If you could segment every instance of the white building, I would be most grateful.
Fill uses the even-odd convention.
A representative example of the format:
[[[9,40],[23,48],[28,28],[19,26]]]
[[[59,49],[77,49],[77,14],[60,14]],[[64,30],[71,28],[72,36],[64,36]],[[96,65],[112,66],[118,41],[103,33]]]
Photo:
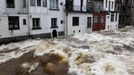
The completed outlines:
[[[75,33],[84,32],[88,32],[104,30],[110,30],[117,29],[118,27],[119,14],[115,9],[115,0],[66,0],[66,25],[65,23],[66,27],[66,31],[67,35],[70,35]]]
[[[69,0],[0,0],[0,41],[2,40],[11,38],[12,40],[21,39],[21,36],[23,40],[24,39],[30,36],[34,38],[39,36],[42,37],[55,37],[60,36],[66,34],[66,35],[70,35],[76,33],[85,32],[89,32],[96,31],[104,29],[114,29],[118,28],[118,24],[119,14],[116,10],[115,12],[115,0]]]
[[[28,18],[27,11],[23,11],[27,9],[23,7],[23,0],[9,0],[11,1],[5,0],[0,0],[0,6],[1,4],[0,13],[0,27],[1,25],[0,30],[0,38],[5,38],[17,36],[24,36],[28,35],[28,30],[29,32],[28,27],[28,20],[27,22]]]
[[[40,35],[44,34],[43,35],[45,34],[46,37],[50,37],[56,35],[54,36],[63,35],[64,33],[64,7],[65,1],[63,0],[30,0],[29,11],[29,17],[30,33],[31,35],[35,35],[42,34]]]
[[[106,28],[104,29],[108,30],[111,30],[118,29],[119,19],[119,13],[115,10],[116,6],[116,5],[115,1],[117,0],[104,0],[103,3],[104,3],[103,6],[104,10],[107,12],[106,19]]]
[[[30,35],[30,36],[34,37],[34,35],[39,36],[37,35],[44,37],[50,37],[64,35],[64,7],[65,1],[63,0],[0,0],[0,34],[0,38],[22,37],[26,37]]]
[[[92,30],[93,17],[91,11],[91,7],[90,9],[91,5],[90,7],[91,3],[90,5],[91,2],[87,0],[66,0],[66,33],[67,35],[71,35],[75,33],[86,32],[91,32]]]

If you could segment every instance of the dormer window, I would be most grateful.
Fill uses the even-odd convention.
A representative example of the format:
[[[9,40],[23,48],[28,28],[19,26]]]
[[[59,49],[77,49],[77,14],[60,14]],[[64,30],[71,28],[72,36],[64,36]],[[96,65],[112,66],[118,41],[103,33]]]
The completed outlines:
[[[58,9],[59,9],[59,3],[58,2],[60,1],[56,0],[50,0],[50,9],[55,9],[53,10]]]
[[[14,4],[15,0],[6,0],[7,8],[15,8],[15,2]]]

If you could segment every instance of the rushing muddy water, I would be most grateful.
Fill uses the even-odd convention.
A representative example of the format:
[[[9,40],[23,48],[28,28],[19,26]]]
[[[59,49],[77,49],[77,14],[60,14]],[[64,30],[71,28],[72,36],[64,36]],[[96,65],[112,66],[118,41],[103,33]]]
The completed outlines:
[[[30,51],[34,51],[33,54],[33,59],[37,59],[36,61],[35,63],[24,61],[19,60],[20,64],[22,68],[30,68],[27,73],[33,73],[34,71],[38,71],[34,73],[39,73],[39,71],[50,72],[53,72],[49,74],[48,75],[64,75],[59,72],[61,71],[65,71],[67,75],[134,75],[134,28],[133,28],[128,27],[123,29],[112,31],[105,31],[95,32],[90,34],[86,33],[82,33],[76,34],[73,36],[67,38],[51,39],[47,39],[29,40],[22,42],[5,45],[1,46],[0,49],[1,50],[0,57],[0,62],[4,64],[7,64],[11,62],[7,60],[13,60],[13,58],[17,58],[18,59],[24,54]],[[45,67],[40,67],[43,65],[38,64],[42,61],[37,61],[41,59],[42,58],[35,58],[44,56],[44,54],[46,54],[50,55],[50,58],[54,58],[53,61],[42,59],[45,64]],[[4,66],[0,65],[0,69],[9,66]],[[11,67],[10,66],[9,69],[5,71],[10,71],[8,70],[13,68]],[[46,73],[44,74],[41,72],[42,74],[39,75],[47,75]],[[57,55],[51,57],[52,54]],[[56,70],[56,67],[59,68],[59,70]],[[3,75],[10,75],[8,74],[2,74]],[[55,59],[59,59],[56,62]],[[3,71],[0,71],[0,75],[2,72]],[[55,61],[57,65],[54,64]],[[27,60],[29,59],[23,58]],[[18,60],[14,60],[14,62],[16,61]],[[49,61],[49,63],[45,63]],[[34,74],[32,75],[36,75],[38,74]],[[62,66],[59,65],[61,64]],[[45,69],[40,69],[43,68]]]

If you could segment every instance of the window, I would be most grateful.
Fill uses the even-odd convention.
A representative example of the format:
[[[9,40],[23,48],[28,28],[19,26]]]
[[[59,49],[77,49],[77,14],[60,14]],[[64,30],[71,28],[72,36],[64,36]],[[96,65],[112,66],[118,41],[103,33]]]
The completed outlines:
[[[47,0],[42,0],[43,6],[43,7],[47,7]]]
[[[91,26],[91,17],[87,17],[87,28],[90,28]]]
[[[73,22],[72,20],[73,26],[79,26],[79,17],[73,17]]]
[[[98,23],[99,21],[98,20],[98,16],[94,16],[94,23]]]
[[[7,8],[15,8],[15,2],[14,4],[15,0],[6,0]]]
[[[26,23],[26,19],[23,19],[23,25],[24,25],[28,24]]]
[[[33,25],[33,29],[41,29],[40,24],[40,18],[33,18],[32,21]]]
[[[30,0],[30,4],[31,6],[35,6],[35,0]]]
[[[113,0],[112,3],[112,10],[114,6],[113,5]]]
[[[118,14],[116,12],[116,16],[115,21],[117,21],[117,18]]]
[[[15,16],[9,16],[8,19],[9,26],[9,30],[12,30],[19,29],[19,17]]]
[[[58,0],[50,0],[50,9],[58,9],[58,4],[59,6],[58,1]]]
[[[115,21],[114,20],[114,13],[111,13],[111,22]]]
[[[26,0],[23,0],[23,8],[26,8]]]
[[[109,11],[110,9],[111,1],[109,1]]]
[[[106,4],[105,5],[107,9],[107,4],[108,0],[106,0]]]
[[[57,23],[57,18],[51,18],[51,28],[58,28]]]
[[[41,0],[37,0],[37,6],[41,6]]]
[[[103,16],[101,16],[101,23],[105,23],[105,17]]]

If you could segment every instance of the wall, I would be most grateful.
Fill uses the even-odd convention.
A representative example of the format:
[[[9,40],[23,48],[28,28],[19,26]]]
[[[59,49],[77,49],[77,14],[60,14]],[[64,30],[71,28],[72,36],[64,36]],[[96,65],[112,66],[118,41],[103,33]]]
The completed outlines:
[[[79,29],[80,31],[81,32],[90,32],[93,30],[91,28],[87,28],[87,17],[89,17],[93,18],[92,14],[78,13],[69,13],[67,17],[67,30],[68,28],[67,32],[69,36],[70,35],[74,34],[74,32],[75,30],[75,33],[79,33]],[[73,26],[72,23],[72,17],[79,17],[79,26]],[[91,22],[93,23],[93,19]]]
[[[11,15],[14,16],[20,16],[19,19],[20,23],[19,21],[20,29],[18,30],[9,30],[8,23],[8,16],[0,16],[0,20],[1,18],[0,23],[0,38],[4,38],[18,36],[23,36],[28,35],[28,16],[26,15]],[[26,19],[27,21],[27,25],[23,25],[23,19]]]
[[[49,0],[47,2],[47,7],[41,7],[43,6],[39,7],[36,7],[38,6],[34,7],[31,6],[29,7],[30,11],[29,9],[30,14],[29,12],[30,21],[29,19],[30,23],[30,34],[33,35],[39,34],[52,33],[52,30],[56,29],[58,32],[64,32],[64,24],[65,23],[64,19],[64,8],[65,0],[59,0],[59,10],[50,10],[49,8],[50,4],[49,6]],[[32,29],[33,25],[32,27],[32,18],[40,18],[41,20],[41,29],[33,30]],[[51,28],[51,18],[57,18],[58,19],[58,23],[57,21],[58,28]],[[63,20],[64,23],[63,24],[61,24],[61,20]],[[62,2],[62,6],[61,4]]]
[[[98,12],[103,11],[103,2],[101,1],[94,1],[94,7],[93,5],[94,12]]]
[[[115,19],[116,15],[115,14],[117,13],[114,13],[114,21],[112,23],[111,20],[111,13],[108,15],[106,15],[106,26],[105,30],[111,30],[118,29],[119,20],[118,22],[119,18],[119,12],[117,15],[117,21],[115,21]],[[109,18],[108,19],[108,17],[109,17]]]
[[[103,0],[103,8],[105,11],[115,11],[115,0]],[[113,2],[113,7],[112,7],[112,2]],[[109,4],[109,1],[111,1],[110,4]],[[111,6],[109,7],[109,5]],[[107,2],[107,3],[106,3]],[[106,5],[107,4],[107,5]],[[109,9],[110,8],[110,9]]]
[[[0,0],[0,14],[1,14],[5,13],[6,9],[5,10],[6,6],[5,1],[7,0]]]
[[[23,0],[15,0],[15,8],[7,8],[6,5],[6,0],[4,0],[5,4],[5,13],[10,14],[21,14],[28,13],[28,1],[29,1],[31,0],[26,0],[27,2],[26,1],[27,5],[26,3],[26,8],[23,8]]]

